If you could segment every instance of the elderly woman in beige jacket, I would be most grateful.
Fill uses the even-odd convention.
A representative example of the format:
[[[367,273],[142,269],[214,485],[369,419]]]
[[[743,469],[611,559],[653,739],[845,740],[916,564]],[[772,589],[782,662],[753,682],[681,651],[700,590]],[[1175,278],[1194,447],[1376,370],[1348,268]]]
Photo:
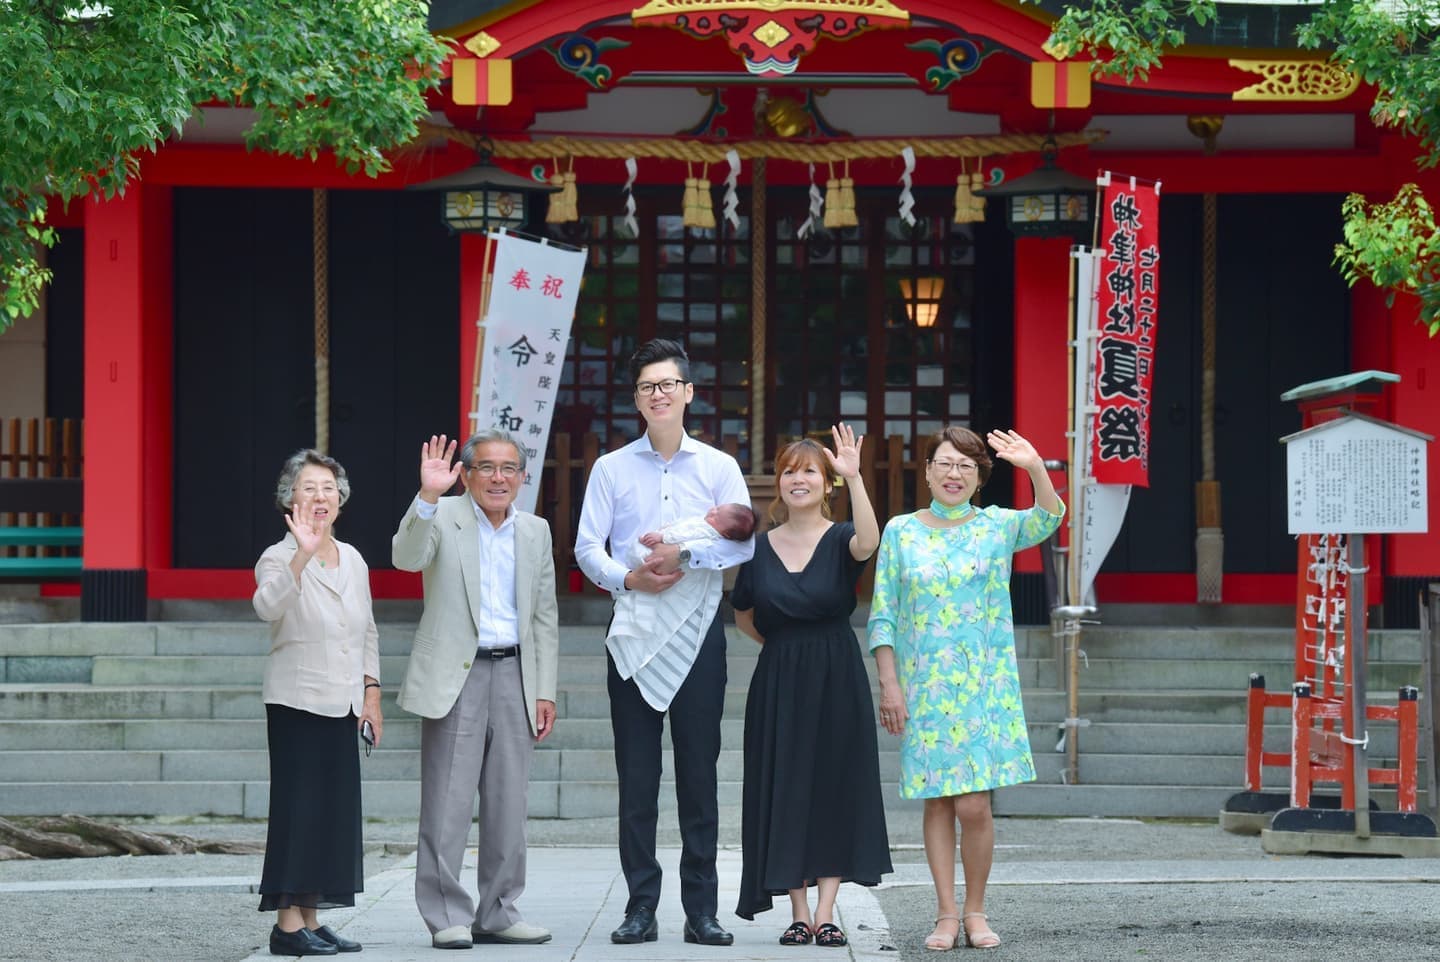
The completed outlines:
[[[351,491],[345,471],[337,461],[314,450],[301,450],[286,460],[277,484],[275,503],[284,515],[290,534],[264,551],[256,566],[255,612],[272,629],[263,685],[271,774],[268,838],[260,888],[262,912],[277,911],[277,921],[269,936],[272,955],[323,955],[359,951],[361,946],[318,924],[317,909],[354,905],[354,894],[363,890],[360,772],[357,731],[379,744],[381,729],[378,636],[373,616],[367,564],[353,547],[333,538],[333,526]]]

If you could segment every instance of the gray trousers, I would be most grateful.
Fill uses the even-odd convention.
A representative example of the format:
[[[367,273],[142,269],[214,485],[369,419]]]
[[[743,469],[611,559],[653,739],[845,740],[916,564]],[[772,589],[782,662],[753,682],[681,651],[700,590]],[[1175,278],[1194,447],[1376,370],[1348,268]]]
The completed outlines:
[[[421,801],[415,890],[418,909],[431,933],[459,925],[490,932],[500,931],[523,919],[514,904],[525,888],[527,788],[534,745],[522,692],[520,658],[490,659],[477,656],[454,706],[442,719],[421,719]],[[474,906],[459,879],[478,788],[479,797],[478,904]]]

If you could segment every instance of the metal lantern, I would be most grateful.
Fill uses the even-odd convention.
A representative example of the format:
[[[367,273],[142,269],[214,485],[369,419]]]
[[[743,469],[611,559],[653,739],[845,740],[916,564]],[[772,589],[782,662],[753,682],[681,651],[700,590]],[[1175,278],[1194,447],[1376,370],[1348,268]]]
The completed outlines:
[[[482,152],[476,165],[454,174],[410,186],[412,190],[440,192],[442,197],[442,218],[451,232],[486,232],[499,227],[519,228],[530,220],[529,203],[537,196],[556,192],[559,187],[521,177],[490,164],[488,152]]]
[[[1001,199],[1005,205],[1006,223],[1015,235],[1030,237],[1070,237],[1087,242],[1093,233],[1093,205],[1096,187],[1094,181],[1060,169],[1056,162],[1057,148],[1053,138],[1048,138],[1042,148],[1041,166],[1026,176],[975,192],[977,196]]]

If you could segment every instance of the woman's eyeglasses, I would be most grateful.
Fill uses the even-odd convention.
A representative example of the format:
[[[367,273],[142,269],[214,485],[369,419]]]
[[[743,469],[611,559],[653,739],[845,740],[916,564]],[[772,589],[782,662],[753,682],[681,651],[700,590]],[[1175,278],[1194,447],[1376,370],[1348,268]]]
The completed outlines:
[[[961,474],[975,474],[978,470],[978,466],[975,462],[942,460],[930,460],[930,465],[943,475],[947,475],[958,469]]]

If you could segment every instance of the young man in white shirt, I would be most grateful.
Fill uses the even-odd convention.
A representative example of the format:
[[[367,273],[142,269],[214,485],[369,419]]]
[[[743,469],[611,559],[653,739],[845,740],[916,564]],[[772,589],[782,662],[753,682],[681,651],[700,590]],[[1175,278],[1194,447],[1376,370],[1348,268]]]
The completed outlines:
[[[680,867],[685,942],[728,946],[734,939],[718,922],[716,856],[718,816],[716,769],[726,682],[725,637],[718,610],[708,612],[709,625],[699,649],[664,647],[651,661],[669,680],[667,709],[658,709],[647,701],[634,679],[622,679],[611,654],[607,676],[619,787],[619,853],[629,892],[624,921],[610,936],[618,944],[654,941],[659,934],[655,916],[663,874],[655,855],[661,758],[661,735],[668,713],[674,750],[677,805],[683,848]],[[639,567],[630,569],[623,560],[639,537],[672,521],[730,502],[751,503],[747,487],[735,458],[689,436],[684,429],[684,410],[694,397],[687,356],[679,342],[655,338],[640,347],[629,362],[636,403],[648,429],[635,441],[598,459],[589,477],[577,534],[576,557],[583,571],[597,585],[617,596],[628,591],[665,592],[691,569],[724,570],[751,558],[755,542],[720,540],[692,547],[658,544]]]

